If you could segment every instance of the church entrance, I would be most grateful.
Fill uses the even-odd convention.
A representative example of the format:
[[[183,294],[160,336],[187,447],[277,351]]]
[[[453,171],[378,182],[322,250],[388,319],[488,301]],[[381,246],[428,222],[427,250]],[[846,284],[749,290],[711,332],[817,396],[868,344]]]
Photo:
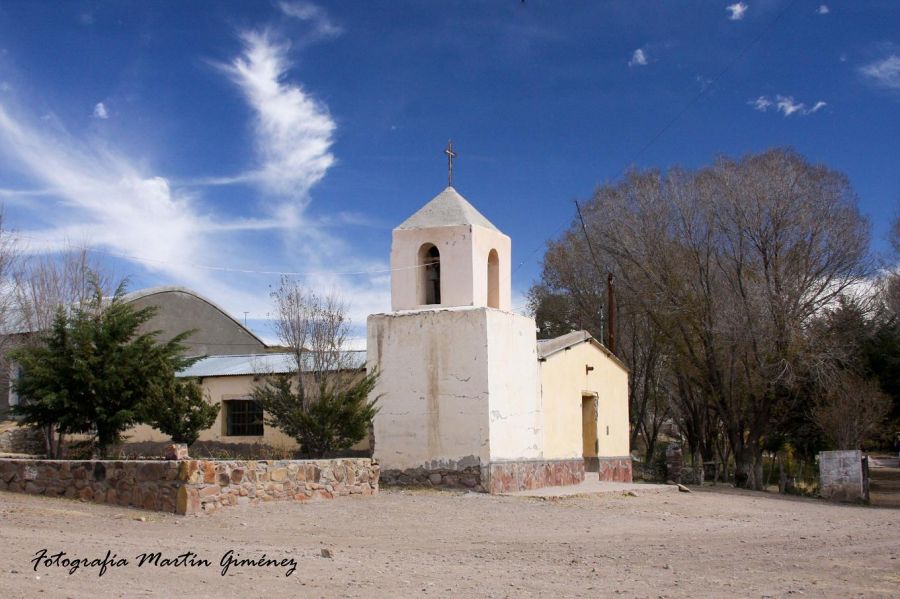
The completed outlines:
[[[583,454],[586,472],[599,472],[599,460],[598,456],[599,452],[598,427],[598,398],[596,394],[584,394],[582,397],[582,424]]]

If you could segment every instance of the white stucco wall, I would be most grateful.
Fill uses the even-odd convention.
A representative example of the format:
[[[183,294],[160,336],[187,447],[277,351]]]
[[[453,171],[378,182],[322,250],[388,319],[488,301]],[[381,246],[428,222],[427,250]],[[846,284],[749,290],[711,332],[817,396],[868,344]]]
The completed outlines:
[[[511,297],[511,243],[509,237],[497,231],[474,225],[457,225],[418,229],[397,229],[393,231],[391,255],[391,288],[392,310],[398,311],[424,308],[419,303],[418,288],[421,270],[418,266],[418,253],[423,244],[430,243],[436,246],[440,253],[441,285],[441,307],[487,306],[487,263],[490,250],[497,249],[499,261],[499,309],[510,310]]]
[[[630,434],[628,411],[628,372],[601,349],[591,343],[580,343],[568,349],[553,354],[540,364],[540,379],[545,428],[544,433],[545,458],[559,459],[583,456],[582,433],[582,397],[594,395],[598,398],[597,431],[600,457],[621,457],[630,455]],[[586,370],[588,365],[594,370]]]
[[[497,231],[479,227],[472,227],[472,251],[471,255],[473,279],[473,306],[488,306],[488,256],[492,249],[497,251],[499,263],[499,302],[496,309],[508,311],[511,309],[511,241],[509,237]]]
[[[485,312],[489,342],[488,351],[488,367],[490,455],[491,461],[500,460],[535,459],[543,456],[543,418],[541,406],[536,349],[535,323],[532,318],[488,308]]]
[[[391,285],[392,311],[407,310],[420,308],[418,297],[418,286],[421,270],[418,266],[418,252],[423,244],[430,243],[436,246],[440,253],[441,287],[441,306],[471,306],[473,279],[471,253],[471,225],[459,225],[424,229],[394,230],[393,234],[391,254]]]
[[[368,319],[368,369],[378,368],[380,376],[374,395],[379,396],[379,411],[374,420],[375,455],[383,469],[408,469],[417,467],[454,469],[486,463],[489,458],[487,322],[484,308],[450,308],[372,315]]]

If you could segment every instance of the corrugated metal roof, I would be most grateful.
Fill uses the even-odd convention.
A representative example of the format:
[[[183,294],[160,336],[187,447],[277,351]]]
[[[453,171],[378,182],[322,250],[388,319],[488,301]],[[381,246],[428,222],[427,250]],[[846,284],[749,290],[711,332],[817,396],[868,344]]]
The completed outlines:
[[[264,354],[210,356],[203,358],[177,375],[182,378],[222,376],[233,376],[263,374],[288,374],[296,370],[293,354],[289,353],[267,353]],[[351,368],[364,368],[366,363],[366,351],[347,351],[346,356]],[[309,370],[308,364],[304,370]]]
[[[611,360],[626,372],[630,372],[629,368],[604,345],[599,342],[586,331],[581,330],[571,332],[552,339],[538,340],[537,345],[537,352],[538,360],[542,361],[558,353],[571,348],[582,343],[589,343],[601,351]]]
[[[538,340],[537,345],[537,353],[539,359],[544,359],[557,352],[592,339],[592,336],[586,331],[581,330],[572,332],[550,339],[542,340]]]

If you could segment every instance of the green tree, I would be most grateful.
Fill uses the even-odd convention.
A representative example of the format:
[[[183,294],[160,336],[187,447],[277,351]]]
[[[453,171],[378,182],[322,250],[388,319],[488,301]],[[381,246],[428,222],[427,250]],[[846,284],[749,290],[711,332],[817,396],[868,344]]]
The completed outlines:
[[[374,402],[369,402],[368,397],[374,388],[378,375],[366,374],[337,388],[329,385],[321,385],[312,398],[296,391],[301,385],[292,384],[296,377],[280,376],[254,389],[253,396],[263,407],[266,423],[277,427],[299,442],[303,454],[316,458],[324,457],[351,447],[368,434],[369,426],[377,410]],[[354,377],[354,373],[343,373],[348,377]]]
[[[345,351],[349,325],[345,305],[334,295],[321,296],[286,278],[272,295],[276,305],[276,330],[281,341],[291,351],[296,369],[292,375],[272,377],[254,389],[253,396],[262,405],[267,423],[280,429],[298,441],[302,453],[313,457],[322,457],[351,447],[366,436],[377,409],[377,398],[369,399],[377,380],[378,372],[364,373],[352,352]]]
[[[22,373],[14,384],[16,392],[26,400],[14,410],[25,423],[43,429],[48,439],[48,453],[56,458],[60,455],[63,435],[80,433],[92,435],[97,455],[105,455],[110,447],[118,441],[123,431],[140,422],[147,401],[160,400],[172,386],[175,372],[184,364],[182,340],[190,333],[184,333],[163,344],[157,341],[158,332],[141,332],[141,328],[156,313],[153,307],[138,309],[123,301],[125,282],[119,285],[111,300],[104,299],[100,283],[94,278],[92,284],[93,294],[87,301],[69,308],[59,308],[44,343],[27,346],[12,352],[13,359],[20,364]]]
[[[220,406],[206,401],[201,387],[194,380],[178,380],[171,376],[163,393],[156,394],[144,403],[144,422],[170,436],[173,442],[191,445],[198,439],[200,432],[212,426],[216,419],[220,410]]]

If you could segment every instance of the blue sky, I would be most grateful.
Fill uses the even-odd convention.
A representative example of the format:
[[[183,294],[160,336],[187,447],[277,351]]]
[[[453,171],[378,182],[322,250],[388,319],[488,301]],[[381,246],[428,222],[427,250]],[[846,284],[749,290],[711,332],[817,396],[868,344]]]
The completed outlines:
[[[0,193],[8,225],[18,229],[29,252],[54,251],[67,244],[86,244],[136,286],[182,284],[203,292],[267,337],[268,293],[281,272],[301,273],[308,285],[344,294],[360,327],[368,313],[389,310],[388,258],[391,230],[446,185],[445,145],[451,136],[457,149],[454,186],[513,240],[514,305],[539,275],[543,244],[572,221],[575,200],[589,197],[596,184],[617,179],[627,167],[702,166],[719,154],[738,155],[784,145],[847,174],[872,225],[875,248],[881,250],[900,195],[900,2],[735,1],[731,2],[370,1],[366,2],[0,2]]]

